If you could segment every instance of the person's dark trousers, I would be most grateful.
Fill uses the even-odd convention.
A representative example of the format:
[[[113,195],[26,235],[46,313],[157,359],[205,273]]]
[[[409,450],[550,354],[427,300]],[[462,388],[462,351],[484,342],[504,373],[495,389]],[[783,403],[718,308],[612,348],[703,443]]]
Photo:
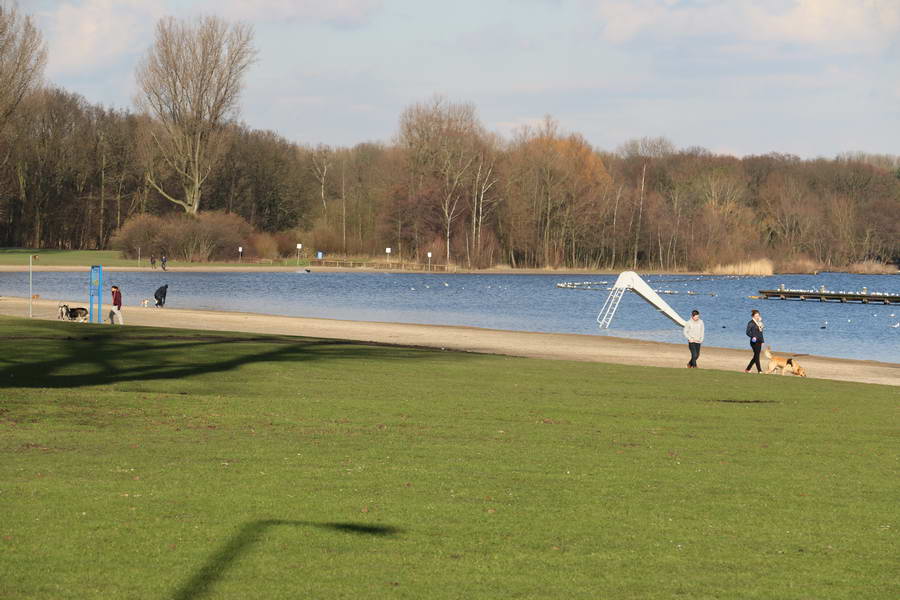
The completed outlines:
[[[699,357],[701,344],[694,342],[689,342],[689,347],[691,355],[691,358],[688,364],[688,367],[697,368],[697,360]]]
[[[754,353],[752,358],[750,362],[747,366],[745,370],[750,371],[751,367],[755,365],[758,372],[762,371],[760,360],[760,354],[763,344],[762,342],[757,342],[755,343],[751,343],[751,347]]]

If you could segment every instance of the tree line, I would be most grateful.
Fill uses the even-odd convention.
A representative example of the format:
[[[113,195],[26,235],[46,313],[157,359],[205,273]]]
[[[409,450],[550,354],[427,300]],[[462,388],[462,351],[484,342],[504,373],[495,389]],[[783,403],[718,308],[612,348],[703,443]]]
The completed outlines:
[[[155,42],[138,66],[139,100],[135,111],[99,106],[74,93],[39,82],[46,55],[39,33],[27,15],[0,1],[0,233],[0,245],[81,249],[107,248],[129,220],[150,217],[191,219],[202,213],[221,212],[241,217],[257,233],[299,241],[308,249],[349,256],[383,256],[386,246],[405,260],[423,262],[427,251],[438,261],[474,268],[502,265],[521,267],[645,268],[667,270],[700,269],[767,256],[784,269],[803,261],[836,268],[863,261],[896,262],[900,259],[900,158],[859,153],[810,160],[784,154],[738,157],[716,154],[701,148],[679,149],[663,137],[635,139],[610,152],[599,150],[577,133],[563,131],[552,118],[504,137],[486,130],[474,105],[437,96],[408,106],[401,114],[393,140],[345,147],[300,144],[238,122],[236,114],[242,77],[255,61],[251,29],[212,18],[185,23],[166,18],[158,23]]]

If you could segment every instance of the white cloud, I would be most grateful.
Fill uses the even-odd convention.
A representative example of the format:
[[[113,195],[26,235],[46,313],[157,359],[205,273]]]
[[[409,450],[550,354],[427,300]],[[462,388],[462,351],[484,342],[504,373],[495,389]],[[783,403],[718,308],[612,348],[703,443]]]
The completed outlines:
[[[58,4],[54,9],[36,14],[49,44],[48,71],[51,75],[82,74],[106,67],[121,60],[124,55],[142,51],[149,42],[157,18],[163,15],[163,3],[159,1],[123,0],[70,0]]]
[[[339,26],[357,26],[364,23],[381,10],[384,0],[222,0],[211,4],[215,9],[216,14],[229,18],[238,19],[252,22],[265,21],[299,21],[322,22]]]
[[[660,39],[686,38],[696,36],[716,36],[736,42],[741,41],[809,44],[833,47],[838,50],[877,51],[889,45],[900,30],[900,2],[894,0],[681,0],[582,0],[601,24],[604,38],[613,43],[627,42],[644,34]]]

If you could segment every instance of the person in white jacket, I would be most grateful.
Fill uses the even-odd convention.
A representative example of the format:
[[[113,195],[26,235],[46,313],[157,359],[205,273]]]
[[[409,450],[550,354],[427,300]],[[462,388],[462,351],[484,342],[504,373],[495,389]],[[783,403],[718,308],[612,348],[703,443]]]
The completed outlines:
[[[688,368],[697,368],[697,359],[699,358],[701,345],[704,339],[705,328],[704,323],[700,317],[700,312],[694,309],[691,313],[691,317],[684,326],[683,333],[687,339],[691,355],[691,358],[687,365]]]

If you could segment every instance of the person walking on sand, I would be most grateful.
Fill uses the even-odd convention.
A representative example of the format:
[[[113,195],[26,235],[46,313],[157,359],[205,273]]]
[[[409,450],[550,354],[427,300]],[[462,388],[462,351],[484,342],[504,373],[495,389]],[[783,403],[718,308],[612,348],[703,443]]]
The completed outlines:
[[[112,297],[112,308],[109,314],[110,324],[115,324],[118,318],[118,325],[124,325],[124,321],[122,313],[122,295],[118,286],[114,285],[111,287]]]
[[[745,373],[751,373],[751,367],[755,365],[758,373],[762,372],[760,360],[760,353],[764,343],[764,335],[763,337],[764,325],[761,316],[758,310],[755,309],[751,311],[751,319],[748,323],[746,329],[746,334],[750,339],[750,344],[754,354],[746,368]]]
[[[164,307],[166,300],[168,284],[165,284],[157,289],[154,294],[156,302],[155,307]]]
[[[685,325],[683,329],[683,335],[687,338],[690,352],[691,358],[687,365],[688,368],[698,368],[697,359],[699,358],[701,345],[704,339],[705,326],[698,310],[692,310],[690,319]]]
[[[161,257],[160,261],[160,265],[163,271],[167,271],[167,261],[168,263],[167,257],[164,253]]]
[[[151,268],[156,270],[156,258],[154,254],[151,254],[149,259]]]

